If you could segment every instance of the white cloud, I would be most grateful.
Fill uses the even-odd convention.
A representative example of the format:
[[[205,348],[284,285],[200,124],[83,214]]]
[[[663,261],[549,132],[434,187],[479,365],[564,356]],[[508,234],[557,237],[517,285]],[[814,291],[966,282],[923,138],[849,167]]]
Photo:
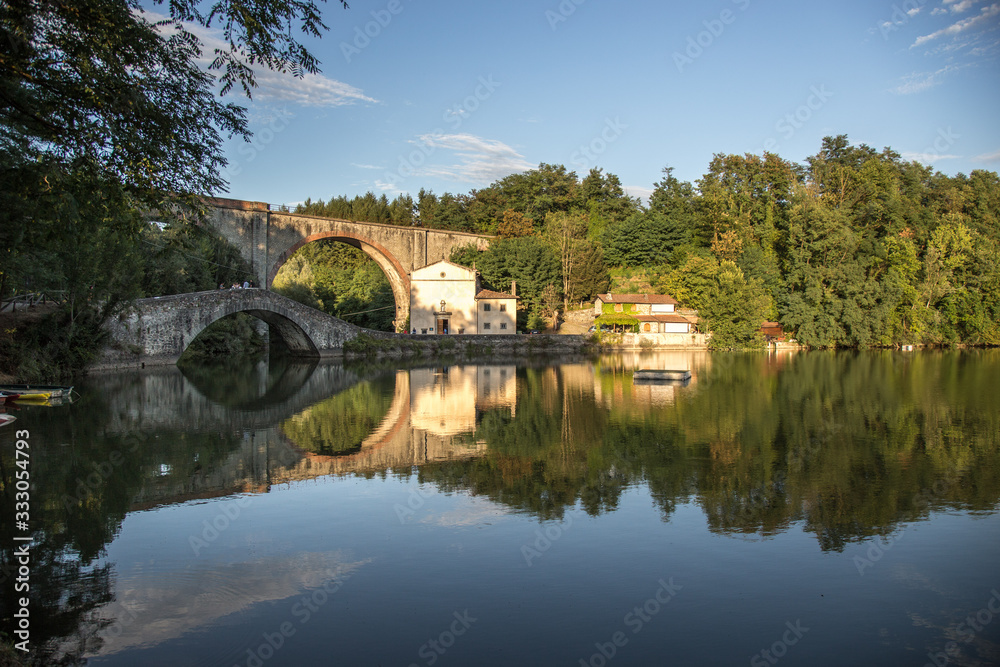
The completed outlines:
[[[428,165],[415,170],[417,175],[439,177],[466,183],[488,183],[511,174],[528,170],[534,166],[527,162],[522,155],[509,146],[499,141],[487,139],[469,134],[448,134],[432,133],[419,136],[416,142],[430,155],[439,150],[452,151],[459,160],[459,164],[445,165]]]
[[[373,170],[382,169],[384,168],[376,165],[352,163],[351,162],[351,166],[362,169],[369,169]]]
[[[952,5],[949,10],[953,13],[960,13],[966,11],[974,4],[974,0],[944,0],[945,5]]]
[[[946,14],[948,13],[946,9],[939,7],[937,7],[932,10],[931,15],[934,16],[942,14]]]
[[[906,12],[908,16],[912,17],[917,15],[921,11],[921,7],[916,7],[911,9]],[[970,1],[972,0],[968,0],[966,1]]]
[[[432,514],[421,520],[421,523],[449,527],[459,527],[481,525],[491,523],[506,516],[507,512],[497,506],[492,502],[469,496],[464,502],[459,502],[454,509],[438,514]]]
[[[913,94],[925,91],[941,83],[946,75],[960,68],[953,66],[948,66],[934,72],[915,73],[905,76],[900,84],[890,90],[890,92],[901,95]]]
[[[256,73],[257,88],[254,92],[255,99],[273,101],[277,100],[307,106],[330,107],[348,105],[360,101],[373,103],[378,101],[366,95],[359,89],[348,84],[331,79],[320,74],[306,74],[300,80],[291,75],[264,70]]]
[[[357,102],[378,102],[373,98],[365,95],[361,89],[319,74],[306,74],[300,79],[289,73],[275,72],[260,66],[252,66],[257,86],[252,92],[254,100],[277,101],[307,106],[330,107],[348,105]],[[186,23],[184,27],[201,41],[203,48],[199,64],[207,71],[216,49],[229,50],[229,44],[220,37],[220,31],[206,28],[198,24]],[[169,19],[165,15],[148,11],[140,13],[151,24]],[[170,24],[158,28],[165,34],[170,34],[174,29]],[[212,74],[217,76],[218,72],[213,70]]]
[[[980,15],[959,21],[947,27],[929,34],[918,37],[911,48],[916,47],[943,36],[952,36],[957,35],[1000,13],[1000,4],[995,3],[987,7],[982,8]]]
[[[911,161],[917,161],[926,164],[931,164],[939,160],[955,159],[959,159],[963,156],[957,155],[946,154],[928,153],[902,152],[901,156],[904,160]]]
[[[973,158],[974,161],[978,162],[995,163],[1000,162],[1000,149],[991,153],[989,153],[978,155]]]
[[[204,561],[193,560],[188,567],[154,572],[139,568],[135,574],[118,576],[115,603],[95,609],[96,619],[107,623],[101,626],[102,655],[109,655],[140,646],[153,646],[203,629],[256,604],[277,602],[322,587],[329,589],[354,575],[358,569],[373,560],[348,561],[338,552],[304,552],[299,554],[228,563],[225,567],[208,570]],[[208,589],[202,584],[210,574],[216,586]]]
[[[382,192],[388,192],[396,194],[403,194],[408,191],[399,188],[394,184],[377,178],[374,183],[377,189]]]
[[[628,196],[639,198],[644,204],[648,205],[649,199],[653,193],[653,189],[639,186],[629,186],[627,185],[622,188]]]

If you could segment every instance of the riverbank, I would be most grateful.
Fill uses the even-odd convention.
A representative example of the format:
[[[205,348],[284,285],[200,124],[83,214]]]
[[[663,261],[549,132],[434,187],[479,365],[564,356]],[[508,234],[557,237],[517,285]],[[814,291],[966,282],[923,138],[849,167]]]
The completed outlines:
[[[597,351],[594,342],[582,336],[565,336],[545,334],[521,335],[467,335],[453,336],[397,334],[370,332],[359,336],[344,345],[343,354],[346,359],[373,358],[413,358],[437,356],[476,357],[507,356],[530,356],[538,354],[578,354]]]

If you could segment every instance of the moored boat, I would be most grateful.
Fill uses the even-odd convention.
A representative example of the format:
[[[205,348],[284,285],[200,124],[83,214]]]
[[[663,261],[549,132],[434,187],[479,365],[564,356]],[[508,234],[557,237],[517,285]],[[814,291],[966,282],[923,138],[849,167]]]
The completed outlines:
[[[634,372],[633,377],[633,382],[650,381],[685,381],[691,379],[691,372],[687,370],[649,369],[641,369]]]
[[[15,416],[5,413],[0,413],[0,427],[7,425],[11,423],[16,420]]]
[[[72,394],[73,386],[14,384],[8,385],[0,385],[0,393],[4,394],[8,402],[29,400],[38,401],[43,401],[55,398],[70,398]]]
[[[40,401],[48,400],[52,398],[51,392],[41,391],[27,391],[8,395],[8,401],[13,402]]]

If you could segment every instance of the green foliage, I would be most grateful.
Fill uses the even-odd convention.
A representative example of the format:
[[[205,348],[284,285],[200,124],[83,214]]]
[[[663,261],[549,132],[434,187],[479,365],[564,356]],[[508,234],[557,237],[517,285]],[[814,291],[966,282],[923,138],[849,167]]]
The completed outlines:
[[[362,327],[375,330],[392,331],[395,314],[395,298],[390,284],[378,264],[359,249],[332,240],[320,240],[304,246],[282,266],[274,280],[273,289],[283,295]]]
[[[502,218],[497,225],[497,234],[502,238],[512,238],[532,235],[534,232],[533,224],[531,220],[524,217],[522,213],[508,208],[503,214]]]
[[[571,302],[590,300],[602,291],[607,289],[610,279],[600,245],[588,238],[588,220],[582,213],[574,213],[557,212],[548,214],[545,224],[543,237],[561,263],[562,290],[565,308]]]
[[[222,318],[205,328],[186,349],[178,363],[183,364],[199,363],[211,359],[229,359],[240,358],[257,359],[264,353],[266,346],[265,342],[257,333],[255,327],[256,319],[245,313],[237,313],[231,316]]]
[[[613,174],[603,174],[601,169],[593,167],[580,184],[582,204],[578,206],[586,209],[589,215],[589,224],[588,237],[596,241],[607,226],[621,223],[640,210],[639,200],[628,196],[624,191],[619,178]]]
[[[56,163],[36,164],[29,170],[13,170],[15,177],[22,177],[30,170],[42,183],[13,180],[11,189],[1,189],[0,204],[9,206],[0,213],[0,238],[10,243],[0,257],[0,293],[43,292],[59,302],[58,310],[45,320],[19,333],[19,340],[13,343],[19,354],[7,360],[12,373],[27,379],[47,372],[62,377],[79,370],[99,352],[102,323],[121,312],[128,302],[141,294],[137,278],[142,264],[137,242],[144,224],[126,190],[118,181],[105,179],[94,163],[82,163],[69,172]],[[30,216],[30,222],[15,219],[21,215]]]
[[[737,349],[759,347],[763,346],[763,335],[759,330],[771,307],[771,300],[761,282],[755,279],[747,280],[740,269],[732,262],[723,262],[716,277],[716,283],[709,293],[706,305],[700,312],[712,334],[709,344],[712,349]]]
[[[359,451],[365,439],[371,435],[385,417],[392,403],[393,393],[386,390],[384,382],[375,383],[363,382],[312,406],[305,411],[285,421],[281,426],[282,432],[299,448],[319,455],[340,456]]]
[[[249,265],[232,245],[211,233],[206,228],[181,219],[171,222],[163,231],[154,225],[149,225],[144,231],[140,239],[143,250],[143,267],[140,282],[143,296],[159,296],[209,290],[253,280],[254,276]]]
[[[69,381],[96,358],[107,337],[102,327],[103,320],[96,309],[87,308],[77,312],[75,316],[64,306],[55,312],[38,320],[0,332],[0,374],[6,374],[20,382],[49,384],[55,382]]]
[[[634,316],[630,315],[626,312],[621,313],[609,312],[605,311],[594,320],[594,324],[600,329],[601,326],[610,326],[613,330],[618,331],[624,329],[634,333],[638,332],[639,321]]]
[[[402,338],[376,338],[363,333],[345,342],[343,348],[344,352],[351,355],[364,357],[391,356],[397,356],[413,354],[422,354],[427,348],[416,342]]]
[[[546,329],[546,321],[540,312],[536,311],[532,311],[527,318],[525,328],[530,331],[540,331]]]
[[[58,336],[33,341],[58,356],[45,355],[45,367],[77,370],[97,344],[95,328],[140,294],[188,288],[203,277],[182,272],[187,263],[172,254],[144,286],[141,277],[151,262],[140,262],[144,213],[165,215],[178,203],[197,203],[197,196],[217,192],[226,184],[219,171],[227,164],[223,154],[225,138],[249,139],[243,107],[219,101],[216,82],[224,94],[235,85],[249,95],[255,84],[252,63],[301,75],[318,71],[315,57],[293,36],[299,29],[312,39],[325,29],[315,3],[260,0],[251,6],[226,0],[214,4],[208,13],[194,0],[163,1],[168,18],[154,24],[136,0],[92,0],[84,3],[34,2],[3,3],[0,22],[5,45],[0,62],[0,240],[0,298],[27,292],[56,292],[63,301],[59,314],[47,325],[59,328]],[[187,26],[224,24],[226,43],[217,48],[207,72],[202,68],[202,43]],[[39,358],[40,348],[26,349],[25,360]],[[27,360],[23,373],[35,373]]]
[[[480,258],[483,253],[478,250],[475,243],[471,243],[466,245],[457,247],[453,249],[449,257],[449,261],[470,268],[477,265]]]
[[[602,303],[602,314],[607,315],[613,315],[616,313],[627,313],[634,312],[636,308],[635,304],[625,303],[620,304],[612,303]]]
[[[326,203],[322,199],[314,201],[309,199],[295,208],[294,213],[347,220],[409,226],[415,223],[415,203],[409,194],[400,194],[390,202],[384,194],[377,198],[371,191],[364,195],[349,199],[345,196],[331,197]]]
[[[700,311],[708,306],[711,292],[716,284],[719,270],[719,262],[709,254],[690,254],[683,265],[665,274],[658,283],[658,287],[663,293],[670,294],[682,304],[686,306]]]
[[[560,267],[559,260],[550,246],[538,237],[530,236],[494,241],[486,252],[482,253],[477,265],[485,284],[496,291],[508,289],[512,280],[516,280],[518,286],[519,310],[524,309],[530,312],[540,311],[543,307],[543,292],[547,286],[556,286],[560,284]]]
[[[606,258],[609,264],[615,266],[653,266],[668,261],[673,250],[688,238],[687,232],[676,219],[666,217],[657,213],[647,212],[634,214],[627,221],[607,229],[604,241]]]
[[[576,302],[592,302],[597,295],[608,291],[611,282],[610,273],[605,263],[603,250],[599,243],[587,241],[576,249],[575,261],[570,271],[569,278],[566,282],[566,299],[569,304]]]

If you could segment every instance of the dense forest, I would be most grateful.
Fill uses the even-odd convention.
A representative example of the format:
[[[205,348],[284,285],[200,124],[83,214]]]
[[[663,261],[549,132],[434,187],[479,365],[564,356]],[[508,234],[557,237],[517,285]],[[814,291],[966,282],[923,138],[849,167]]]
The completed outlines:
[[[306,200],[297,213],[499,235],[486,253],[470,247],[454,252],[450,260],[479,269],[487,287],[504,289],[517,279],[525,317],[537,322],[557,309],[590,301],[610,286],[610,274],[624,269],[642,272],[652,288],[700,311],[701,327],[714,332],[715,347],[749,347],[759,343],[758,326],[764,319],[777,320],[803,344],[816,347],[874,347],[903,343],[1000,345],[1000,177],[982,169],[951,177],[885,149],[851,145],[845,135],[824,138],[819,152],[798,165],[775,155],[715,155],[704,176],[693,184],[678,180],[667,166],[646,204],[626,194],[618,177],[594,168],[583,178],[561,165],[540,164],[537,169],[508,176],[483,189],[457,195],[420,191],[419,196],[334,198],[326,202]]]

